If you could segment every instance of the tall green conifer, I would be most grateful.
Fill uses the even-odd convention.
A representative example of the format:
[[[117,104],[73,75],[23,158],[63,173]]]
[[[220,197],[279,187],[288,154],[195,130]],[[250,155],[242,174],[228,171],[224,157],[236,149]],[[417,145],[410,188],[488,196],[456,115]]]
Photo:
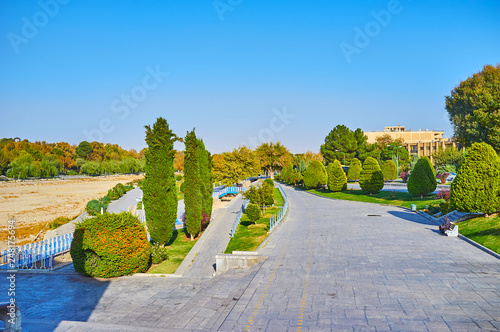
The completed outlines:
[[[185,190],[184,200],[185,206],[185,222],[187,230],[192,240],[201,231],[202,207],[202,199],[200,167],[199,141],[196,137],[194,128],[191,132],[188,132],[185,138],[185,155],[184,168]]]
[[[202,213],[206,214],[209,218],[211,216],[213,204],[212,189],[212,158],[210,152],[206,150],[203,140],[199,139],[198,141],[199,167],[201,181],[200,183],[200,187],[202,198]]]
[[[164,118],[160,117],[155,122],[152,129],[149,125],[145,126],[146,130],[146,142],[148,147],[145,153],[146,164],[145,167],[145,178],[143,182],[143,201],[146,217],[146,223],[152,241],[157,243],[164,244],[171,239],[175,225],[177,213],[177,200],[176,183],[174,173],[174,159],[175,151],[173,146],[178,137],[170,130],[167,122]]]

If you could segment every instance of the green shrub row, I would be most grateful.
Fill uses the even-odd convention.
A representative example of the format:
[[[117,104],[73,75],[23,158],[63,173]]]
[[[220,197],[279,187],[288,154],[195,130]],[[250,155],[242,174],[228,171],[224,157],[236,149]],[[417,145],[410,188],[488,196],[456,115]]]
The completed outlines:
[[[106,211],[108,206],[111,201],[118,199],[124,195],[127,192],[133,188],[133,186],[130,182],[124,185],[122,183],[118,183],[117,185],[108,191],[107,195],[99,199],[94,199],[88,202],[85,209],[89,215],[94,216],[101,214],[101,207],[104,213]]]

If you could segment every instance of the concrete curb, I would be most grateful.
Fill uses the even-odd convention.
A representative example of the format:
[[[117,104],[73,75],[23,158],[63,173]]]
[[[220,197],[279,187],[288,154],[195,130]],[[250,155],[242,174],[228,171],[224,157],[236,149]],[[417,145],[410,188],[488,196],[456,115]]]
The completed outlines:
[[[178,279],[183,277],[180,275],[171,274],[153,273],[137,273],[130,276],[131,277],[162,277]]]
[[[9,273],[30,274],[44,274],[53,273],[56,271],[73,264],[72,260],[71,262],[62,263],[62,264],[52,269],[20,269],[22,268],[10,270],[6,269],[2,269],[0,270],[0,274],[5,273],[5,274]],[[56,272],[56,274],[58,273],[60,272]]]
[[[487,248],[476,242],[460,234],[457,236],[462,240],[466,242],[487,253],[498,259],[500,259],[500,255],[497,253],[488,248]]]

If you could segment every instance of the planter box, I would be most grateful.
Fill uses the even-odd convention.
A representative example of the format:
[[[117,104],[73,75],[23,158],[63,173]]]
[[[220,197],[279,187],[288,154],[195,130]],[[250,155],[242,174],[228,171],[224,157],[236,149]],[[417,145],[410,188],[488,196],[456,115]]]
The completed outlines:
[[[445,231],[445,235],[454,237],[458,237],[458,227],[456,224],[453,229],[454,230],[447,230]]]

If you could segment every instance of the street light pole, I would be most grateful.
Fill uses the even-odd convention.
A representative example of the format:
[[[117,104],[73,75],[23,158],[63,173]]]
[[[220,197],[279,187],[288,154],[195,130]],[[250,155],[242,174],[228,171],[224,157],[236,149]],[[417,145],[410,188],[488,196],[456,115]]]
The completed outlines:
[[[398,147],[392,147],[391,158],[393,159],[394,151],[395,148],[396,150],[396,154],[397,156],[396,163],[398,178],[399,176],[399,148],[401,148],[401,146],[396,146]],[[387,147],[391,147],[390,145],[387,145]]]

